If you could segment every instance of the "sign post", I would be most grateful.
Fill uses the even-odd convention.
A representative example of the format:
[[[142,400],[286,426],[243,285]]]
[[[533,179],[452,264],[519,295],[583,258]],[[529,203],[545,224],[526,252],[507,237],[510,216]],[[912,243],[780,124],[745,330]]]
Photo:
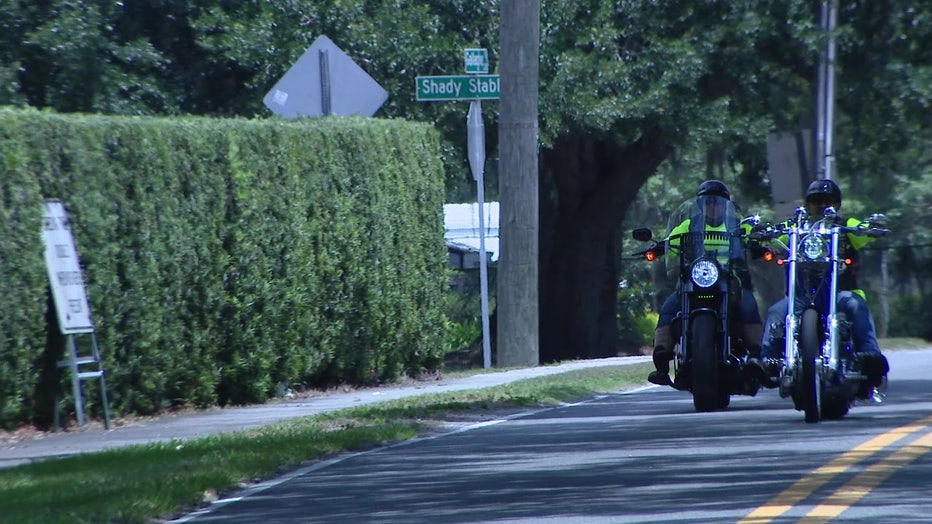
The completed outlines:
[[[481,101],[475,100],[470,103],[467,120],[468,144],[468,158],[473,177],[477,184],[477,194],[480,237],[480,266],[481,312],[483,339],[483,362],[484,368],[491,368],[491,352],[490,337],[487,256],[485,244],[484,185],[485,144],[484,131],[484,125],[481,113]]]
[[[471,101],[467,117],[467,138],[468,158],[473,178],[477,184],[478,212],[479,216],[481,309],[483,340],[483,364],[485,368],[491,368],[491,344],[490,337],[487,256],[485,244],[484,187],[484,165],[486,156],[485,149],[484,125],[481,113],[481,100],[498,100],[500,86],[499,75],[488,75],[488,54],[486,49],[469,48],[464,50],[464,68],[467,76],[417,76],[416,81],[416,101]]]

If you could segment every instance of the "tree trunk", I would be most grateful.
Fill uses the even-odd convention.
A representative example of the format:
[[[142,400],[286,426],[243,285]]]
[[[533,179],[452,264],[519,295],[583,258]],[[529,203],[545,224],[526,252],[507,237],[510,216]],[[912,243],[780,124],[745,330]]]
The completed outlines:
[[[673,153],[657,129],[624,148],[610,141],[582,135],[567,135],[559,139],[552,148],[542,152],[542,174],[554,184],[558,197],[553,199],[541,194],[541,276],[540,283],[541,305],[541,362],[617,355],[617,287],[622,248],[622,219],[644,182],[655,172],[660,163]]]
[[[499,366],[535,366],[539,364],[539,302],[538,283],[539,253],[538,152],[538,113],[540,0],[504,0],[502,4],[500,39],[501,52],[500,65],[501,90],[499,136],[500,251],[498,266],[497,299],[497,354]]]
[[[880,308],[881,313],[879,325],[877,328],[877,336],[883,338],[887,337],[890,318],[889,291],[890,287],[890,282],[888,268],[888,259],[886,249],[879,250],[880,268],[880,275],[881,283],[879,292]]]

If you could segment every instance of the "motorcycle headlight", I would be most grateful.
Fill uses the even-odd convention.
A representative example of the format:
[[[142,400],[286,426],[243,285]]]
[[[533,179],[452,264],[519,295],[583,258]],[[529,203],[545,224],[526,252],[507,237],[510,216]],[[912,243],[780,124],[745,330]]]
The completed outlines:
[[[803,254],[809,259],[814,260],[822,258],[825,254],[825,248],[822,239],[815,235],[807,235],[802,242]]]
[[[717,265],[713,262],[709,260],[699,260],[692,266],[691,273],[692,281],[698,286],[704,288],[712,286],[719,279],[719,271]]]

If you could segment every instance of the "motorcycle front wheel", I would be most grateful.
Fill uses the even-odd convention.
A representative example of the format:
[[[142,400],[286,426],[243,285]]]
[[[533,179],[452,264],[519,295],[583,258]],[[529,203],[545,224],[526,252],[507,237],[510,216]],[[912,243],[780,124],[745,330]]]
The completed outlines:
[[[691,324],[689,345],[691,360],[691,367],[692,391],[694,406],[697,412],[707,412],[725,408],[729,403],[728,395],[722,393],[718,353],[716,345],[716,317],[710,313],[700,313],[692,319]]]
[[[801,317],[799,327],[799,349],[801,364],[801,372],[798,387],[798,405],[802,405],[805,415],[805,422],[810,423],[816,423],[820,421],[821,407],[821,394],[820,379],[816,362],[820,357],[821,350],[820,319],[819,313],[815,309],[809,308],[804,311]]]

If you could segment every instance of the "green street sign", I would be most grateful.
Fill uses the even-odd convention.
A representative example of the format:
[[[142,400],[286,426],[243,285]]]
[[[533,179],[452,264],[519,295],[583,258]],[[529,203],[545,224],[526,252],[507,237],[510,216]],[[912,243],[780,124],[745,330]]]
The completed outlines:
[[[465,76],[416,76],[416,101],[482,100],[499,100],[499,75],[467,75]]]
[[[483,48],[468,48],[464,50],[464,57],[465,73],[470,74],[487,74],[489,70],[488,51]]]

